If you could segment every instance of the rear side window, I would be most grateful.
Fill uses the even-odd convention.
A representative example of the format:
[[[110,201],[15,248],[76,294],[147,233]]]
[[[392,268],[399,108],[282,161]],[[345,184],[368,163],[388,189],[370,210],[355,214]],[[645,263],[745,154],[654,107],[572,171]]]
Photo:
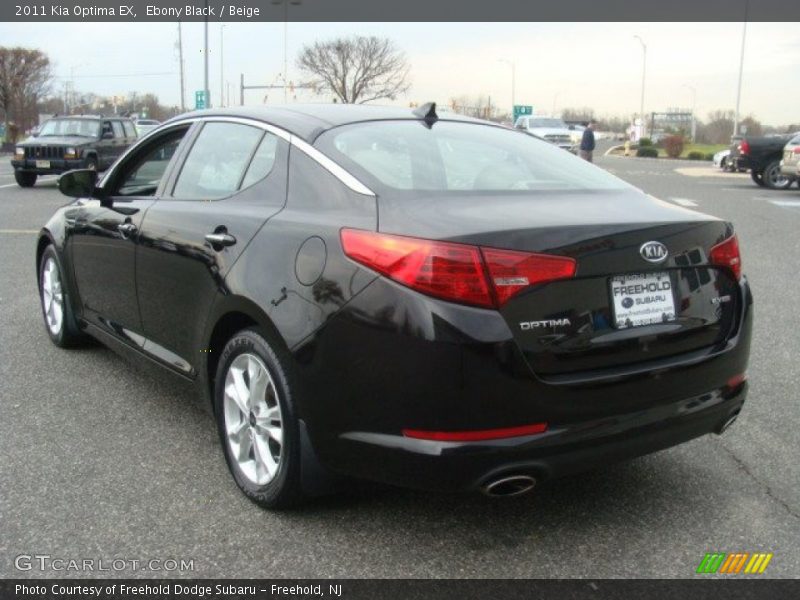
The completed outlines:
[[[254,154],[264,134],[262,130],[247,125],[211,122],[205,125],[195,141],[184,163],[173,191],[173,197],[185,199],[216,199],[228,196],[240,188],[242,180]]]
[[[248,168],[240,187],[243,188],[247,187],[266,177],[271,171],[275,163],[278,138],[274,134],[266,133],[263,138],[256,151]]]
[[[517,130],[481,124],[439,121],[429,128],[419,120],[358,123],[331,129],[319,138],[317,146],[358,177],[378,188],[402,191],[471,192],[527,192],[541,190],[595,190],[627,189],[629,184],[549,143]]]
[[[126,137],[136,137],[136,133],[135,128],[132,122],[128,121],[124,121],[122,122]]]
[[[112,121],[112,126],[115,138],[121,138],[125,137],[125,135],[121,121]]]
[[[793,145],[800,145],[800,135],[797,135],[791,139],[789,143]]]

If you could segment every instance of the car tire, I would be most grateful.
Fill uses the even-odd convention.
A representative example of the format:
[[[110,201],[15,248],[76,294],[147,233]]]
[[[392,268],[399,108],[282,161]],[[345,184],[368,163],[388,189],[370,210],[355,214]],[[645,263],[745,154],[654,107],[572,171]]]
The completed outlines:
[[[723,157],[720,162],[720,169],[724,171],[728,171],[729,170],[727,157]]]
[[[84,168],[92,170],[98,170],[98,162],[96,156],[90,155],[85,158],[84,164]]]
[[[789,188],[792,184],[792,180],[781,173],[781,169],[779,161],[773,161],[766,166],[763,172],[763,177],[764,185],[770,189],[784,190]]]
[[[37,178],[37,174],[35,173],[19,171],[17,169],[14,174],[16,182],[19,186],[25,188],[32,187],[35,185]]]
[[[77,346],[86,340],[86,336],[78,327],[71,304],[71,299],[64,284],[63,268],[53,244],[47,246],[41,257],[39,272],[39,287],[40,303],[46,332],[54,344],[63,348]]]
[[[753,170],[751,170],[750,175],[751,175],[751,179],[758,185],[762,187],[766,185],[763,179],[763,176],[761,172],[757,172]]]
[[[290,366],[285,354],[258,329],[252,328],[240,331],[227,342],[220,357],[216,373],[214,391],[214,408],[218,431],[228,467],[238,486],[247,497],[260,506],[273,509],[289,508],[303,499],[300,475],[301,465],[301,438],[289,373]]]

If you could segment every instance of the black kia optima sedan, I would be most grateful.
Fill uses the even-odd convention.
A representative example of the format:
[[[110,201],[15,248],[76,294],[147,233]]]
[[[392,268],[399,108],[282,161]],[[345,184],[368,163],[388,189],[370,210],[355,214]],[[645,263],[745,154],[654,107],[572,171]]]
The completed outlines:
[[[319,492],[342,475],[431,490],[481,490],[493,496],[526,492],[536,481],[659,450],[711,432],[723,433],[743,407],[752,316],[750,290],[742,272],[737,238],[730,223],[655,199],[602,170],[524,132],[450,114],[437,115],[432,103],[418,109],[336,105],[301,105],[192,112],[167,122],[126,151],[98,182],[96,171],[80,170],[61,175],[58,187],[75,201],[57,211],[38,237],[37,272],[46,331],[57,346],[71,346],[88,334],[122,353],[194,383],[215,417],[228,466],[244,494],[266,507],[282,507]]]

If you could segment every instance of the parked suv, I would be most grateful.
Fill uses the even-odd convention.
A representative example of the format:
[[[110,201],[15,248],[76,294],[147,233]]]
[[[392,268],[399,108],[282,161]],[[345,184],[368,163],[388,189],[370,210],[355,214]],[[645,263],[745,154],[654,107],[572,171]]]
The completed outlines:
[[[14,157],[11,162],[17,183],[22,187],[33,187],[39,175],[57,174],[76,168],[85,168],[103,170],[111,165],[138,137],[133,123],[130,119],[121,117],[105,117],[104,116],[66,116],[53,118],[45,122],[34,136],[16,146]]]
[[[535,116],[520,116],[514,125],[518,129],[522,129],[530,133],[564,149],[570,150],[574,144],[572,137],[573,132],[569,127],[562,119],[557,117]]]

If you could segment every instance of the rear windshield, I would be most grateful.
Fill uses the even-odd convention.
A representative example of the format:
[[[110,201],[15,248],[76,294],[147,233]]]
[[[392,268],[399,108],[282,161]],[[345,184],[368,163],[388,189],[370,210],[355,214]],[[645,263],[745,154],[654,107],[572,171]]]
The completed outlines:
[[[368,185],[377,189],[476,192],[525,192],[533,190],[601,190],[626,189],[631,187],[621,180],[558,147],[521,131],[488,125],[439,121],[429,128],[420,120],[357,123],[332,129],[320,136],[316,145]]]

